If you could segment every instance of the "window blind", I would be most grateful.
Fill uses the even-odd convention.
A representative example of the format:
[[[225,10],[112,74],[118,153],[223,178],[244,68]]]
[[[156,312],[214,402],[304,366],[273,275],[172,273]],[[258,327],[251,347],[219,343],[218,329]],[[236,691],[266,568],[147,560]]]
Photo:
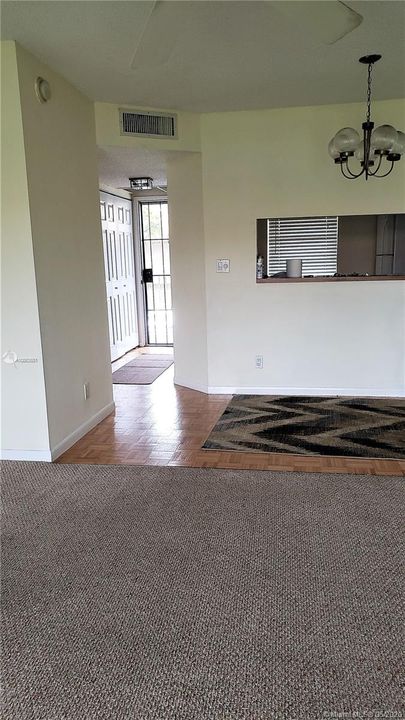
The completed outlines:
[[[338,216],[324,216],[320,217],[290,218],[268,219],[268,275],[286,271],[286,259],[301,258],[303,262],[303,275],[332,275],[337,272],[338,222]]]

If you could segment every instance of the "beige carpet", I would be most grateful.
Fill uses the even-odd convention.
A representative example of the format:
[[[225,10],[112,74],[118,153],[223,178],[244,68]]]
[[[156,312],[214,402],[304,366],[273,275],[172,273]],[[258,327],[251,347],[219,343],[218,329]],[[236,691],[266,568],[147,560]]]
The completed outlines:
[[[397,477],[326,475],[129,466],[77,466],[6,462],[3,467],[3,516],[2,567],[4,720],[323,720],[327,718],[400,718],[403,639],[401,632],[401,583],[404,480]]]

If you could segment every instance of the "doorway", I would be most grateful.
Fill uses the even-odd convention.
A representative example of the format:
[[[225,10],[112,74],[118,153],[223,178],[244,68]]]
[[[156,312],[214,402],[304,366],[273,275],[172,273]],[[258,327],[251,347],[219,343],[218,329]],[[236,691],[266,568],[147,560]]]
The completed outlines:
[[[142,264],[142,276],[144,292],[145,306],[147,344],[154,346],[173,346],[173,320],[171,282],[169,242],[168,207],[167,200],[140,201],[141,260]]]

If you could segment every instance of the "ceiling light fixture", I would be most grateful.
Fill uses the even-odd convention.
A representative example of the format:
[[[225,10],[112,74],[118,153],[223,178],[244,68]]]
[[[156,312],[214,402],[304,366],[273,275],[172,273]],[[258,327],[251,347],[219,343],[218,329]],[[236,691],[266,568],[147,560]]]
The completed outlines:
[[[371,120],[371,89],[373,64],[381,59],[381,55],[375,54],[359,58],[359,62],[368,65],[367,96],[367,106],[366,121],[362,123],[363,136],[361,140],[359,133],[353,128],[347,127],[339,130],[329,144],[328,149],[330,155],[336,164],[340,165],[342,174],[348,179],[355,179],[363,175],[366,180],[370,177],[385,177],[391,173],[395,163],[401,159],[401,155],[405,153],[405,134],[390,125],[382,125],[373,130],[374,124]],[[349,168],[349,159],[353,155],[360,163],[362,169],[356,173]],[[390,163],[389,169],[386,171],[386,162]],[[381,174],[377,174],[383,165]]]
[[[129,181],[131,190],[149,190],[153,188],[153,179],[149,177],[139,177],[135,178],[129,178]]]

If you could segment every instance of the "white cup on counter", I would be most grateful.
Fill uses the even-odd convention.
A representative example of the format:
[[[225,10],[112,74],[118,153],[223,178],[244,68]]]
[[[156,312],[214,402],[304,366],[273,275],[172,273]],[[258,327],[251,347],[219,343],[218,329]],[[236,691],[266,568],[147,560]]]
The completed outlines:
[[[286,259],[286,271],[287,277],[295,278],[298,277],[302,277],[302,259],[295,258],[291,259]]]

